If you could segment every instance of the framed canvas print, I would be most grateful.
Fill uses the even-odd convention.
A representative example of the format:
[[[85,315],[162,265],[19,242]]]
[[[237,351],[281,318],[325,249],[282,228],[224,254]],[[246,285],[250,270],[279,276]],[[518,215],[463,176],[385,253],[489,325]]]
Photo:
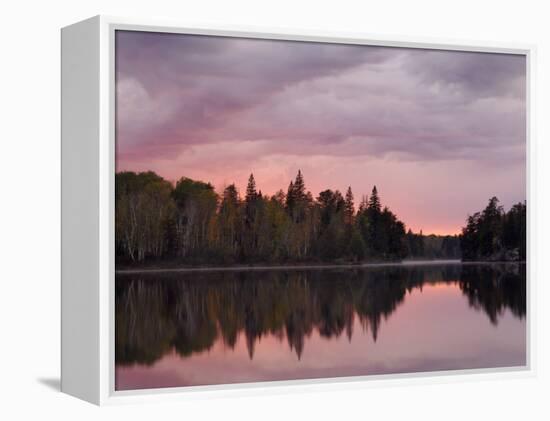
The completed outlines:
[[[532,372],[531,329],[530,223],[529,154],[531,48],[379,39],[343,34],[256,32],[240,28],[192,28],[163,23],[96,17],[62,29],[62,391],[96,403],[189,396],[189,392],[245,391],[258,386],[285,388],[377,379],[406,382],[410,377],[518,375]]]

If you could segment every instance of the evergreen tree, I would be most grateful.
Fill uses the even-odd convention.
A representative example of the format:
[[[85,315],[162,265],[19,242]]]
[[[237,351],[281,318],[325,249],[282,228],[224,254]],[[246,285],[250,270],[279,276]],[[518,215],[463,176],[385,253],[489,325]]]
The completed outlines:
[[[479,227],[479,232],[480,236],[479,240],[480,244],[480,253],[484,256],[490,256],[499,252],[502,247],[501,228],[503,213],[503,208],[499,205],[499,201],[496,197],[492,197],[489,201],[487,207],[483,210],[481,218],[482,223]]]
[[[524,260],[526,256],[525,249],[526,209],[525,204],[519,203],[515,205],[506,213],[500,205],[497,198],[493,196],[483,211],[468,217],[466,226],[462,230],[460,238],[460,247],[463,260]]]
[[[460,236],[444,236],[416,234],[408,230],[392,211],[382,204],[375,185],[369,198],[363,197],[355,213],[353,190],[349,186],[344,197],[338,190],[323,190],[315,200],[306,188],[303,175],[299,170],[295,178],[291,181],[286,194],[281,190],[271,197],[264,197],[257,188],[253,173],[249,176],[243,201],[234,183],[227,186],[219,196],[211,184],[183,177],[174,185],[152,172],[139,173],[125,172],[116,174],[115,250],[117,261],[128,262],[158,259],[179,259],[185,264],[256,262],[290,263],[319,261],[363,261],[398,260],[409,256],[419,258],[462,258],[466,260],[526,260],[526,203],[517,203],[506,213],[496,197],[491,198],[484,210],[469,216]]]
[[[479,249],[478,228],[480,224],[481,217],[480,213],[476,213],[468,216],[466,226],[462,228],[462,233],[460,239],[463,260],[476,260],[479,255]]]
[[[293,189],[294,197],[297,202],[304,201],[306,197],[306,192],[304,180],[301,171],[299,169],[294,182]]]
[[[245,222],[247,225],[247,227],[251,227],[256,220],[258,209],[258,202],[261,197],[256,190],[256,184],[252,173],[249,178],[246,191],[245,202]]]
[[[368,209],[370,210],[374,213],[380,213],[381,209],[381,204],[380,200],[376,186],[374,186],[372,190],[370,198],[368,202]]]
[[[355,212],[354,205],[354,197],[351,188],[351,186],[349,186],[347,192],[346,191],[344,210],[345,208],[345,222],[348,226],[353,224],[354,212]]]
[[[288,187],[286,197],[286,207],[290,214],[293,210],[295,205],[296,200],[295,199],[295,192],[294,185],[293,181],[291,181]]]
[[[227,260],[235,259],[241,250],[241,234],[242,230],[241,225],[240,199],[238,191],[235,185],[231,184],[224,189],[220,210],[219,221],[220,225],[221,251]]]
[[[371,257],[375,257],[379,258],[383,256],[386,240],[386,235],[383,231],[381,218],[382,214],[381,209],[381,204],[376,186],[374,186],[365,211],[365,215],[364,238],[368,248],[368,253]]]
[[[299,169],[294,182],[289,187],[289,192],[287,195],[287,204],[290,203],[289,209],[291,217],[295,223],[299,224],[305,221],[308,208],[310,195],[306,191],[305,184],[302,173]],[[290,196],[290,202],[289,199],[289,194]]]
[[[254,202],[257,198],[256,185],[254,177],[252,173],[251,173],[249,177],[246,192],[246,197],[245,199],[247,203],[249,203]]]
[[[252,260],[258,255],[258,229],[260,224],[261,198],[261,194],[257,193],[256,189],[256,185],[253,174],[250,174],[247,186],[245,200],[245,214],[243,238],[242,239],[243,245],[242,253],[244,258],[248,258]]]

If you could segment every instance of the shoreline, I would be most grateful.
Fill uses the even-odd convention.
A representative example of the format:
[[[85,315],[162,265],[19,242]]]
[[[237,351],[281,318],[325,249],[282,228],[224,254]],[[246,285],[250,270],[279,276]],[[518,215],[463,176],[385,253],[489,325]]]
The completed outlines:
[[[464,261],[456,259],[452,260],[440,259],[442,260],[413,260],[398,262],[385,262],[353,264],[312,264],[290,265],[261,265],[215,266],[211,267],[201,266],[194,267],[158,268],[115,269],[115,274],[149,273],[172,272],[200,272],[241,271],[255,271],[278,270],[311,270],[334,269],[361,269],[373,267],[424,266],[451,265],[484,265],[507,264],[525,264],[525,261]]]

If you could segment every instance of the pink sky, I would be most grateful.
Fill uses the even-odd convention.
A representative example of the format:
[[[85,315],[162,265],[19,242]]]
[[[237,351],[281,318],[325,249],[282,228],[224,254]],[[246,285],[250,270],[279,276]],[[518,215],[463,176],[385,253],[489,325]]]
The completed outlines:
[[[344,191],[351,185],[356,203],[376,185],[383,201],[414,231],[443,234],[459,232],[467,215],[483,208],[490,197],[497,196],[506,208],[526,198],[526,160],[525,57],[513,55],[394,48],[117,31],[116,45],[117,109],[117,170],[154,171],[169,180],[176,180],[183,176],[212,183],[219,190],[234,182],[243,193],[250,172],[254,173],[258,188],[266,195],[285,188],[301,168],[307,186],[314,196],[328,188]]]

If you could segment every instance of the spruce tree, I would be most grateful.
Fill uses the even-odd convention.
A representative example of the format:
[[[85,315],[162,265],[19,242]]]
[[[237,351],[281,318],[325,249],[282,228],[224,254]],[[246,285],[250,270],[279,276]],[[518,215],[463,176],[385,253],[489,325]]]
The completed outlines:
[[[287,196],[287,207],[289,210],[290,216],[295,223],[302,223],[305,219],[310,195],[306,191],[305,185],[302,173],[299,169],[294,182],[289,187],[289,192]]]
[[[298,172],[293,187],[295,200],[299,202],[304,200],[306,196],[304,180],[300,169]]]
[[[349,225],[353,224],[354,210],[354,197],[351,188],[351,186],[349,186],[346,193],[345,200],[344,210],[345,212],[345,223]]]
[[[253,174],[251,173],[249,177],[246,192],[246,197],[245,199],[247,203],[250,203],[256,200],[257,196],[255,179],[254,178]]]
[[[245,200],[245,221],[248,226],[253,224],[256,219],[256,206],[257,200],[259,196],[256,190],[256,185],[255,180],[253,174],[250,174],[247,186]]]
[[[245,230],[243,233],[243,254],[248,257],[253,257],[257,252],[257,232],[259,217],[259,207],[261,195],[257,194],[255,180],[253,174],[250,174],[246,191],[245,204]]]
[[[368,207],[369,209],[377,212],[378,214],[381,210],[381,204],[376,186],[374,186],[372,190],[371,196],[368,202]]]
[[[288,187],[288,188],[286,196],[286,208],[290,213],[293,209],[295,204],[294,183],[291,181]]]

